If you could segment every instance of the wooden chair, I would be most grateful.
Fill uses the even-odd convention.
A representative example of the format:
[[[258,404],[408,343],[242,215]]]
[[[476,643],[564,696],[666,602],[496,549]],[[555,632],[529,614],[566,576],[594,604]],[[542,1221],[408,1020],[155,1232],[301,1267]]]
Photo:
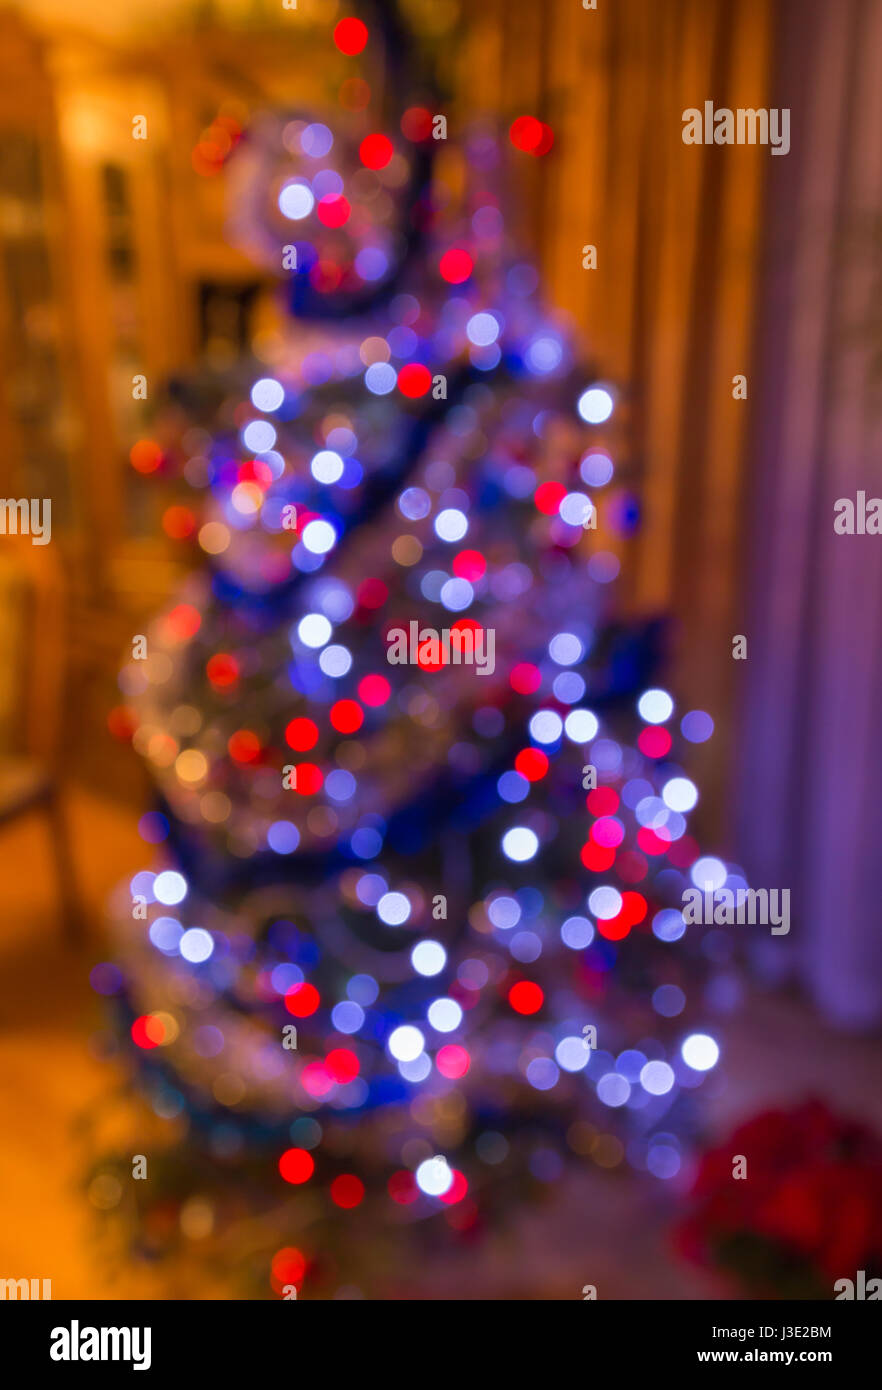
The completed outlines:
[[[51,839],[65,937],[71,944],[81,941],[81,916],[68,831],[61,801],[61,785],[63,770],[62,727],[65,631],[63,574],[52,545],[34,546],[28,536],[0,535],[0,826],[33,811],[45,814]]]

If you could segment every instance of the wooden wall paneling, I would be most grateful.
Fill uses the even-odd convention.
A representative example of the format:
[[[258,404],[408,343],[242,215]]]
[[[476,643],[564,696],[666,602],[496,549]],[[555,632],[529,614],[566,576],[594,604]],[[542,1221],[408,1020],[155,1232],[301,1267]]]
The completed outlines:
[[[678,539],[677,606],[684,616],[684,634],[678,671],[689,700],[711,710],[718,728],[714,744],[721,761],[703,808],[717,835],[723,831],[729,804],[721,794],[724,751],[732,744],[732,720],[736,691],[744,666],[732,660],[732,637],[736,633],[747,635],[750,660],[750,634],[734,624],[743,607],[737,597],[743,547],[740,526],[745,470],[745,444],[750,405],[752,328],[755,315],[763,191],[770,165],[781,160],[761,145],[713,147],[701,152],[718,165],[708,176],[707,193],[712,203],[702,237],[708,260],[695,285],[696,299],[703,295],[703,304],[694,317],[690,369],[683,409],[699,427],[687,434],[685,482],[688,490],[681,513],[688,529]],[[768,77],[770,33],[768,7],[757,0],[742,0],[731,11],[725,28],[724,83],[714,104],[755,109],[771,105]],[[748,401],[733,399],[732,377],[740,372],[748,377]],[[704,394],[699,403],[688,389],[692,384]]]
[[[682,455],[685,434],[696,426],[683,407],[692,289],[696,274],[700,232],[699,213],[705,178],[705,151],[682,143],[682,110],[703,100],[707,91],[718,13],[706,0],[678,0],[675,5],[662,7],[658,66],[663,72],[647,177],[643,222],[646,304],[642,312],[641,332],[647,337],[642,433],[636,443],[643,460],[641,485],[645,518],[636,559],[638,574],[636,598],[652,608],[669,607],[674,599],[674,566],[682,525]]]

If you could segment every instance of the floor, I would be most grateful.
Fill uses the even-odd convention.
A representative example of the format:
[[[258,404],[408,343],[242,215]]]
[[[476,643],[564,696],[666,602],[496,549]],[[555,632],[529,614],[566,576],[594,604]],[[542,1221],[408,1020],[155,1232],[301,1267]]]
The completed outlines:
[[[96,1240],[96,1221],[79,1185],[87,1153],[75,1124],[107,1095],[114,1071],[93,1050],[102,1010],[88,983],[89,970],[102,956],[102,914],[109,889],[144,862],[144,847],[136,832],[136,812],[81,789],[71,796],[68,807],[88,932],[88,943],[77,950],[61,941],[47,828],[36,818],[5,828],[0,836],[0,880],[5,886],[5,910],[0,928],[0,1105],[7,1126],[0,1147],[0,1273],[5,1277],[51,1277],[53,1298],[153,1298],[167,1296],[170,1287],[156,1272],[133,1265],[115,1270]],[[563,1194],[547,1211],[526,1214],[491,1263],[486,1283],[478,1282],[472,1256],[438,1271],[431,1290],[439,1298],[473,1297],[580,1298],[583,1284],[596,1284],[600,1298],[711,1298],[722,1290],[672,1257],[661,1213],[639,1185],[598,1171]],[[708,1102],[711,1127],[718,1132],[766,1105],[817,1093],[882,1129],[882,1089],[877,1084],[878,1042],[836,1035],[819,1024],[804,1003],[758,994],[722,1034],[727,1062],[727,1086]]]

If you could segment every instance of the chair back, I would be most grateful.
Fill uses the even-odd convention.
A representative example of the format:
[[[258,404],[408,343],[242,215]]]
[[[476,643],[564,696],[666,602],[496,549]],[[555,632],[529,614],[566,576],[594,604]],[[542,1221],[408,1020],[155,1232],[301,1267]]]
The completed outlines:
[[[0,535],[0,756],[31,757],[53,762],[61,751],[65,653],[64,586],[61,565],[51,545],[34,546],[28,536]]]

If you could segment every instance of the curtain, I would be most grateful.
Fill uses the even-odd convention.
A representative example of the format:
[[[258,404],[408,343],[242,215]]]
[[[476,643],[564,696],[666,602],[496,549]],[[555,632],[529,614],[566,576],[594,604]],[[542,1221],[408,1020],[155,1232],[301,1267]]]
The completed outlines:
[[[738,831],[746,864],[754,885],[792,887],[792,950],[776,957],[792,964],[829,1019],[844,1026],[870,1026],[882,1019],[882,914],[878,879],[882,860],[879,721],[882,710],[882,536],[834,534],[834,503],[859,491],[882,497],[882,398],[878,371],[882,346],[882,109],[882,3],[878,0],[782,0],[778,10],[774,104],[791,107],[791,154],[773,169],[767,190],[766,235],[758,305],[751,446],[748,457],[751,485],[746,515],[749,650],[738,758]]]

